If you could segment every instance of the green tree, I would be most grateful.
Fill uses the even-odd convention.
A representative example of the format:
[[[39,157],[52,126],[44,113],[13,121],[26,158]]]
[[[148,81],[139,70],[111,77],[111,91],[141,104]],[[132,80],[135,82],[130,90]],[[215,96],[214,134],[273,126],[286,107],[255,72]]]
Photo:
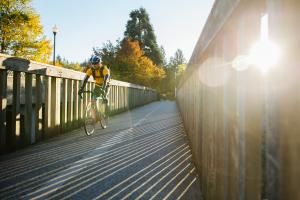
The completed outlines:
[[[174,70],[173,71],[177,73],[179,69],[179,66],[186,63],[186,60],[181,49],[177,49],[173,57],[170,58],[170,65],[169,63],[170,67]]]
[[[115,47],[111,41],[108,41],[106,44],[105,42],[101,48],[95,48],[93,49],[94,53],[95,54],[101,57],[102,63],[108,66],[108,67],[112,67],[116,58],[116,54],[119,49],[120,42],[121,41],[117,40],[117,44]]]
[[[124,32],[125,37],[131,38],[138,41],[145,55],[149,58],[158,66],[163,64],[163,58],[157,43],[153,28],[150,22],[150,19],[148,14],[144,8],[141,8],[137,10],[133,10],[130,14],[130,18],[127,23],[125,33]]]
[[[163,81],[163,91],[165,94],[166,92],[169,97],[174,97],[175,86],[177,85],[182,75],[182,74],[186,68],[186,60],[181,49],[177,49],[174,55],[174,56],[171,57],[170,60],[169,64],[165,67],[166,75],[166,76]]]
[[[30,4],[31,0],[1,0],[0,3],[0,52],[3,53],[28,59],[47,63],[50,57],[52,49],[49,41],[43,35],[43,29],[40,22],[40,18],[38,14],[36,14]]]
[[[173,57],[170,58],[170,62],[169,65],[171,69],[171,73],[174,74],[174,87],[178,82],[179,78],[180,78],[182,73],[185,69],[186,65],[186,60],[181,49],[177,49]]]
[[[161,44],[160,49],[160,51],[162,56],[163,64],[162,62],[162,67],[165,68],[167,67],[168,63],[166,56],[166,53],[164,48]]]

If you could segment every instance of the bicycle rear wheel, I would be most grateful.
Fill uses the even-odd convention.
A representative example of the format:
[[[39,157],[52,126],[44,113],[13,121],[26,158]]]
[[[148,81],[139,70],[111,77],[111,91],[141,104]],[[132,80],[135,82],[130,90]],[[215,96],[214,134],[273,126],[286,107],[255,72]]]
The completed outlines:
[[[92,106],[91,103],[89,103],[86,108],[84,115],[84,125],[85,133],[88,135],[92,135],[95,131],[95,127],[96,123],[95,114],[96,111],[95,110]]]

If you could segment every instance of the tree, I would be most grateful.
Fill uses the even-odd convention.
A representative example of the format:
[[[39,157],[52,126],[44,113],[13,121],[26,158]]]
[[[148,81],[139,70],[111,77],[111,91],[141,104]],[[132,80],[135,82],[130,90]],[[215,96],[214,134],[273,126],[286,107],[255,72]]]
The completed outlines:
[[[40,23],[40,18],[38,14],[37,15],[30,5],[31,0],[2,0],[0,3],[0,52],[3,53],[28,59],[47,63],[50,57],[52,49],[49,41],[43,35],[43,29]]]
[[[179,66],[186,63],[186,59],[184,57],[182,50],[178,49],[177,49],[174,55],[174,57],[171,57],[170,60],[170,67],[173,68],[173,71],[177,72],[179,68]]]
[[[147,86],[157,88],[160,83],[159,81],[163,78],[165,74],[164,70],[158,67],[153,63],[151,59],[144,55],[144,53],[141,49],[139,42],[129,38],[125,38],[120,44],[120,46],[117,52],[112,70],[113,77],[117,78],[119,80]]]
[[[120,48],[120,40],[117,40],[116,43],[117,43],[115,47],[111,41],[107,41],[109,42],[103,44],[103,47],[99,48],[93,48],[93,50],[94,54],[100,56],[101,59],[103,64],[104,64],[111,68],[112,67],[115,65],[116,56],[118,51]]]
[[[162,65],[165,69],[167,67],[168,63],[166,56],[166,53],[164,48],[161,44],[160,49],[160,50],[162,57],[162,59],[163,61]]]
[[[163,58],[159,48],[156,41],[156,37],[152,26],[150,23],[149,15],[148,14],[144,8],[141,8],[137,10],[133,10],[130,14],[130,18],[127,23],[125,34],[124,32],[125,37],[127,37],[138,41],[140,46],[142,49],[145,55],[149,58],[158,66],[163,64]]]
[[[166,76],[163,81],[164,83],[164,89],[163,87],[164,92],[168,94],[168,96],[170,96],[174,97],[174,89],[175,87],[178,83],[186,67],[186,60],[184,57],[182,50],[178,49],[177,49],[174,55],[170,59],[170,61],[165,70],[166,72]]]

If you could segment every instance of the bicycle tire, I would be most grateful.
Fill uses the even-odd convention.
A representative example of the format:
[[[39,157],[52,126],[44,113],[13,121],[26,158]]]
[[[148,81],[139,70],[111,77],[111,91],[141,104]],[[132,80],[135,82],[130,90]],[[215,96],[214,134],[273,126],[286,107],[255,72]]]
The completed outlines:
[[[109,106],[107,104],[103,103],[101,103],[100,114],[99,112],[100,116],[100,124],[103,129],[106,129],[108,125],[109,117]]]
[[[84,127],[86,135],[90,136],[91,135],[95,132],[96,121],[94,117],[92,115],[92,109],[93,109],[91,105],[91,103],[89,103],[86,107],[84,114]]]

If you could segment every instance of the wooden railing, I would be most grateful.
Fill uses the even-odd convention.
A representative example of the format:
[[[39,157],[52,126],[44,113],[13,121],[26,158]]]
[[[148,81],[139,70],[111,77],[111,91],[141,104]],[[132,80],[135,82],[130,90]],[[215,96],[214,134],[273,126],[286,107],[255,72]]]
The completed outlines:
[[[0,54],[0,145],[2,153],[57,135],[79,128],[82,124],[83,112],[85,106],[91,98],[90,94],[83,95],[83,99],[79,98],[77,93],[85,74],[64,68],[44,64]],[[109,96],[109,103],[113,114],[137,107],[151,102],[157,99],[156,91],[149,88],[120,81],[111,80],[111,88]],[[95,86],[91,77],[84,90],[92,90]]]
[[[280,199],[289,200],[300,199],[300,192],[299,188],[300,180],[300,86],[299,82],[300,72],[299,62],[300,42],[299,26],[300,12],[300,0],[269,0],[265,1],[257,0],[219,0],[216,1],[185,72],[178,89],[177,99],[184,123],[185,128],[189,138],[199,175],[201,189],[204,199],[224,200],[249,199]],[[272,50],[262,49],[260,57],[274,60],[278,59],[278,63],[268,68],[261,62],[261,66],[249,65],[247,55],[254,44],[267,36],[280,49],[281,53],[280,57],[272,56]]]

